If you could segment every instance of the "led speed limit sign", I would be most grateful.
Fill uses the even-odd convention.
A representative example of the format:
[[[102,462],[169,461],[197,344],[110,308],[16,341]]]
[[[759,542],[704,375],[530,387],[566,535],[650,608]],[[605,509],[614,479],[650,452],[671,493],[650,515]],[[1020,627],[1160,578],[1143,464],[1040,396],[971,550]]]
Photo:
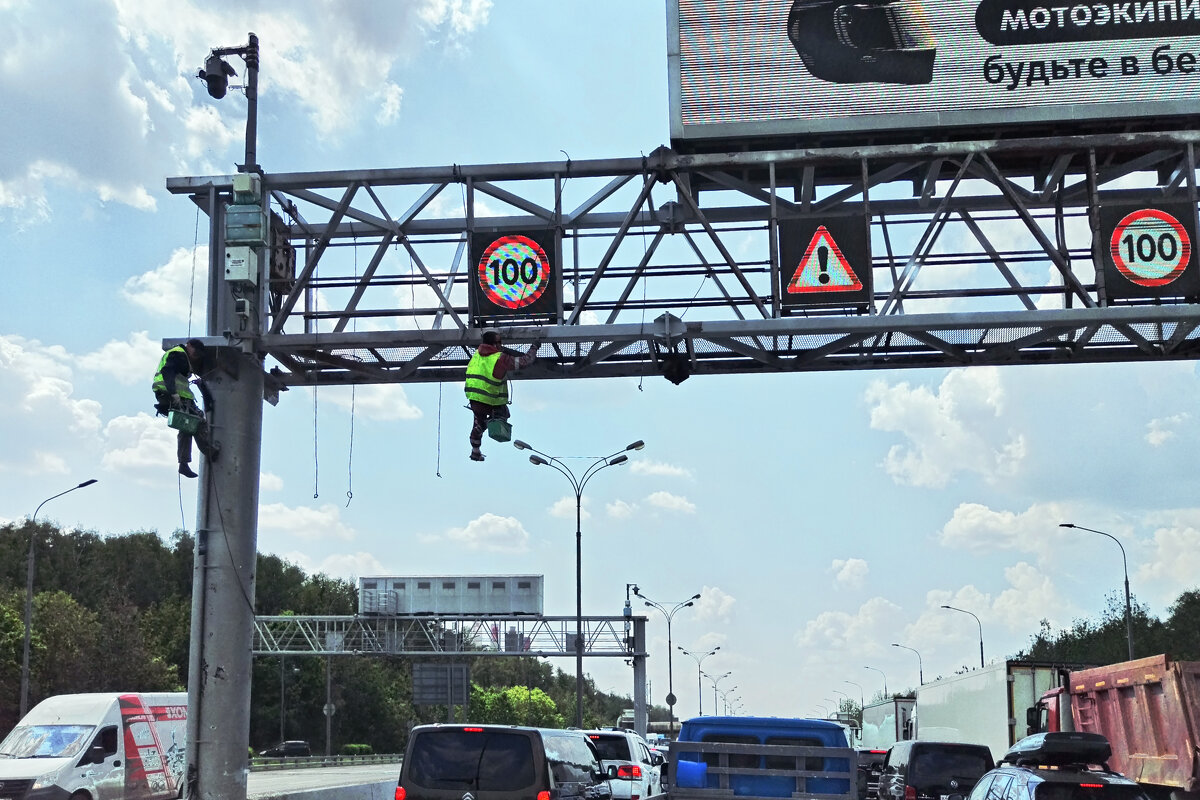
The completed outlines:
[[[472,236],[472,260],[475,266],[472,287],[475,314],[486,317],[553,314],[556,307],[556,277],[550,255],[553,251],[553,233],[548,231],[526,231],[521,233],[491,234],[475,232]]]
[[[1101,219],[1102,229],[1109,230],[1106,287],[1110,295],[1116,297],[1135,297],[1189,294],[1195,291],[1196,271],[1192,266],[1193,208],[1186,204],[1158,204],[1154,207],[1144,207],[1127,213],[1128,205],[1121,210],[1102,209]]]

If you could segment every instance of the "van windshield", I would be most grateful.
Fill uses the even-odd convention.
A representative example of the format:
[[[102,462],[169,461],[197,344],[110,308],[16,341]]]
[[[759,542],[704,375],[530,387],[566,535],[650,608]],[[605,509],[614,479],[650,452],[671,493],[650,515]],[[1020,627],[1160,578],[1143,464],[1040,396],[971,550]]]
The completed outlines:
[[[79,753],[90,739],[94,730],[94,726],[80,725],[36,725],[16,727],[0,744],[0,757],[21,758],[50,758],[71,757]]]

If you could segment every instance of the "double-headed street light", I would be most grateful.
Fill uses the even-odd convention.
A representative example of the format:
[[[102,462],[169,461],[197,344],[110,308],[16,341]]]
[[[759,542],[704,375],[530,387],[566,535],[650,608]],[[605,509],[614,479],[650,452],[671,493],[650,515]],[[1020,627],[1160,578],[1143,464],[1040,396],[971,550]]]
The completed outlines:
[[[703,676],[708,678],[712,683],[714,691],[714,710],[717,706],[717,699],[718,689],[717,689],[719,682],[732,675],[732,673],[728,671],[718,676],[714,676],[707,673],[702,673]],[[728,687],[723,694],[728,694],[738,687],[737,686]]]
[[[675,719],[673,710],[676,698],[673,692],[673,667],[672,652],[673,648],[671,628],[674,615],[684,608],[693,606],[695,601],[701,598],[700,592],[695,594],[687,600],[676,603],[668,610],[664,605],[652,600],[643,594],[636,585],[633,589],[634,594],[644,601],[646,606],[657,609],[663,614],[666,620],[668,637],[668,694],[666,699],[669,710],[669,728],[673,728]]]
[[[981,621],[977,615],[969,611],[948,605],[942,605],[941,608],[956,611],[967,614],[975,618],[979,629],[980,657],[980,663],[982,669],[985,666],[984,657],[984,646]]]
[[[38,512],[48,502],[69,493],[96,483],[97,479],[89,479],[69,489],[43,500],[36,508],[31,520],[30,540],[27,558],[27,581],[24,614],[24,630],[22,664],[20,682],[20,700],[19,719],[25,717],[29,704],[30,660],[32,609],[34,586],[35,562],[36,520]]]
[[[891,646],[909,650],[917,655],[919,667],[919,684],[923,686],[923,664],[920,653],[916,649],[897,643],[892,643]]]
[[[1121,552],[1124,575],[1125,609],[1125,615],[1128,655],[1129,660],[1134,660],[1134,652],[1130,593],[1126,555],[1122,543],[1114,536],[1105,532],[1069,523],[1063,523],[1059,526],[1091,532],[1105,536],[1117,543]]]
[[[704,659],[714,654],[721,649],[719,645],[711,650],[701,654],[687,650],[681,646],[677,646],[677,649],[696,660],[698,674],[697,678],[698,688],[698,716],[703,716],[702,703],[702,698],[703,694],[702,690],[701,677],[702,673],[701,666]],[[716,713],[715,700],[714,702],[714,713]]]
[[[576,659],[576,703],[575,726],[583,728],[583,655],[584,649],[582,603],[581,507],[582,492],[588,481],[603,468],[626,463],[628,459],[624,452],[643,449],[644,442],[639,440],[614,454],[596,459],[579,478],[559,459],[542,452],[520,440],[514,440],[513,444],[519,450],[530,450],[536,454],[529,457],[530,462],[536,465],[549,465],[568,478],[575,493],[576,503],[576,637],[575,645]]]

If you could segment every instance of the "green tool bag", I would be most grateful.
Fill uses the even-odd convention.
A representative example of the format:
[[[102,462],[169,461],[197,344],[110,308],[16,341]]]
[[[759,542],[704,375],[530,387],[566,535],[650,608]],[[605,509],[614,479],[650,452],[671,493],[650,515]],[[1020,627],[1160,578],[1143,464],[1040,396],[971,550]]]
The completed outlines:
[[[511,440],[512,430],[512,426],[506,419],[500,418],[494,418],[488,421],[487,428],[488,434],[491,439],[501,442],[507,442]]]
[[[195,435],[200,428],[203,421],[202,417],[179,410],[172,410],[168,412],[167,423],[169,427],[190,435]]]

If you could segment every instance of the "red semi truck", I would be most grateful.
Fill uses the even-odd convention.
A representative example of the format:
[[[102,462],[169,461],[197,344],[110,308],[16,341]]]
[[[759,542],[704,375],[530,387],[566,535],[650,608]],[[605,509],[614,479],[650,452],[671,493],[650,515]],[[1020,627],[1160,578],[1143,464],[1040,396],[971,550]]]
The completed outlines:
[[[1078,731],[1098,733],[1107,737],[1113,749],[1109,767],[1144,785],[1153,795],[1181,800],[1200,800],[1200,676],[1200,662],[1172,662],[1164,655],[1070,672],[1065,686],[1045,691],[1037,705],[1027,711],[1029,729],[1043,732]]]

